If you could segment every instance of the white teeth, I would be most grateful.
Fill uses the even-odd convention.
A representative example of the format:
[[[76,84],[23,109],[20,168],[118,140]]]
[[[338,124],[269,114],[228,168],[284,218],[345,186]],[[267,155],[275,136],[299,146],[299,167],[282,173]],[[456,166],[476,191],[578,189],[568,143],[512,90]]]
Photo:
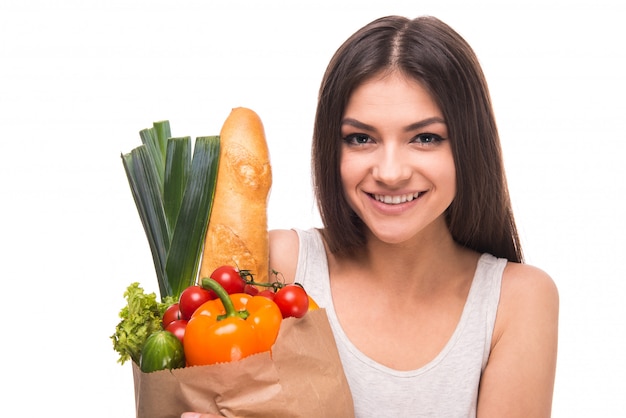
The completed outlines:
[[[417,193],[402,195],[394,195],[394,196],[375,194],[374,196],[376,200],[388,204],[398,204],[407,202],[411,201],[419,196],[419,192],[415,192]]]

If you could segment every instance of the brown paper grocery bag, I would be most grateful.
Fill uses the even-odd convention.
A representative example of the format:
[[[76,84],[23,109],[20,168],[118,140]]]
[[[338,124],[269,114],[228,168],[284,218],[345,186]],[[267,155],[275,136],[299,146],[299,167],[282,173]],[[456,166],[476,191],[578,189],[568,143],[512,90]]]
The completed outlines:
[[[341,364],[332,332],[324,308],[307,313],[302,319],[290,318],[283,320],[277,340],[270,353],[259,353],[236,362],[144,373],[133,363],[136,411],[137,418],[177,418],[185,411],[217,413],[226,417],[262,418],[275,417],[326,418],[330,417],[351,418],[354,414],[351,394]]]

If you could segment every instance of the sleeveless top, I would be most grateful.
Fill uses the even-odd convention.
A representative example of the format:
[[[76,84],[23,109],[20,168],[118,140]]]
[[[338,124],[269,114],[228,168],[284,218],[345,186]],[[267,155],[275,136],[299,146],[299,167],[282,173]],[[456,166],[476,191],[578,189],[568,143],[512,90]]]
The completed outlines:
[[[296,229],[300,240],[299,253],[295,281],[301,283],[319,306],[325,308],[336,342],[338,350],[353,397],[356,417],[425,417],[440,418],[475,417],[479,384],[482,372],[487,364],[500,294],[502,274],[507,261],[488,254],[481,254],[461,317],[451,337],[440,353],[427,364],[415,370],[400,371],[389,368],[367,357],[352,344],[342,329],[334,310],[330,287],[327,257],[322,237],[317,229],[302,230]]]

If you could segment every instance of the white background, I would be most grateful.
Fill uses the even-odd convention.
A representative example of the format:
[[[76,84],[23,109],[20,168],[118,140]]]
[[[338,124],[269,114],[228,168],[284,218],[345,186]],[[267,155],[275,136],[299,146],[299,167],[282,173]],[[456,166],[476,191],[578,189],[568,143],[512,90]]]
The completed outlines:
[[[109,337],[117,324],[125,287],[137,280],[149,291],[157,290],[151,257],[119,157],[141,143],[137,132],[158,120],[170,119],[174,136],[216,135],[232,107],[245,106],[256,110],[264,122],[275,174],[269,209],[269,228],[309,227],[319,225],[310,190],[309,151],[317,89],[330,55],[348,35],[374,18],[389,14],[438,16],[459,31],[475,48],[489,81],[500,129],[513,203],[528,261],[551,273],[561,293],[560,347],[554,405],[554,417],[626,417],[626,303],[624,161],[626,15],[614,0],[526,1],[517,3],[497,1],[228,1],[14,1],[0,0],[0,211],[2,244],[0,274],[3,315],[0,415],[130,417],[135,413],[131,364],[119,365]]]

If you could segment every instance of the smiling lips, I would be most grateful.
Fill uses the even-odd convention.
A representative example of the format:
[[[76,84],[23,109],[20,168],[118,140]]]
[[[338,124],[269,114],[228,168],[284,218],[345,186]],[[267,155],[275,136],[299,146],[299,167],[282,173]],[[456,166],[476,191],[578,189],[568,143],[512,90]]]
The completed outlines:
[[[403,203],[409,202],[419,197],[420,192],[416,192],[411,194],[397,195],[393,195],[395,196],[376,194],[372,195],[374,199],[382,203],[395,205]]]

